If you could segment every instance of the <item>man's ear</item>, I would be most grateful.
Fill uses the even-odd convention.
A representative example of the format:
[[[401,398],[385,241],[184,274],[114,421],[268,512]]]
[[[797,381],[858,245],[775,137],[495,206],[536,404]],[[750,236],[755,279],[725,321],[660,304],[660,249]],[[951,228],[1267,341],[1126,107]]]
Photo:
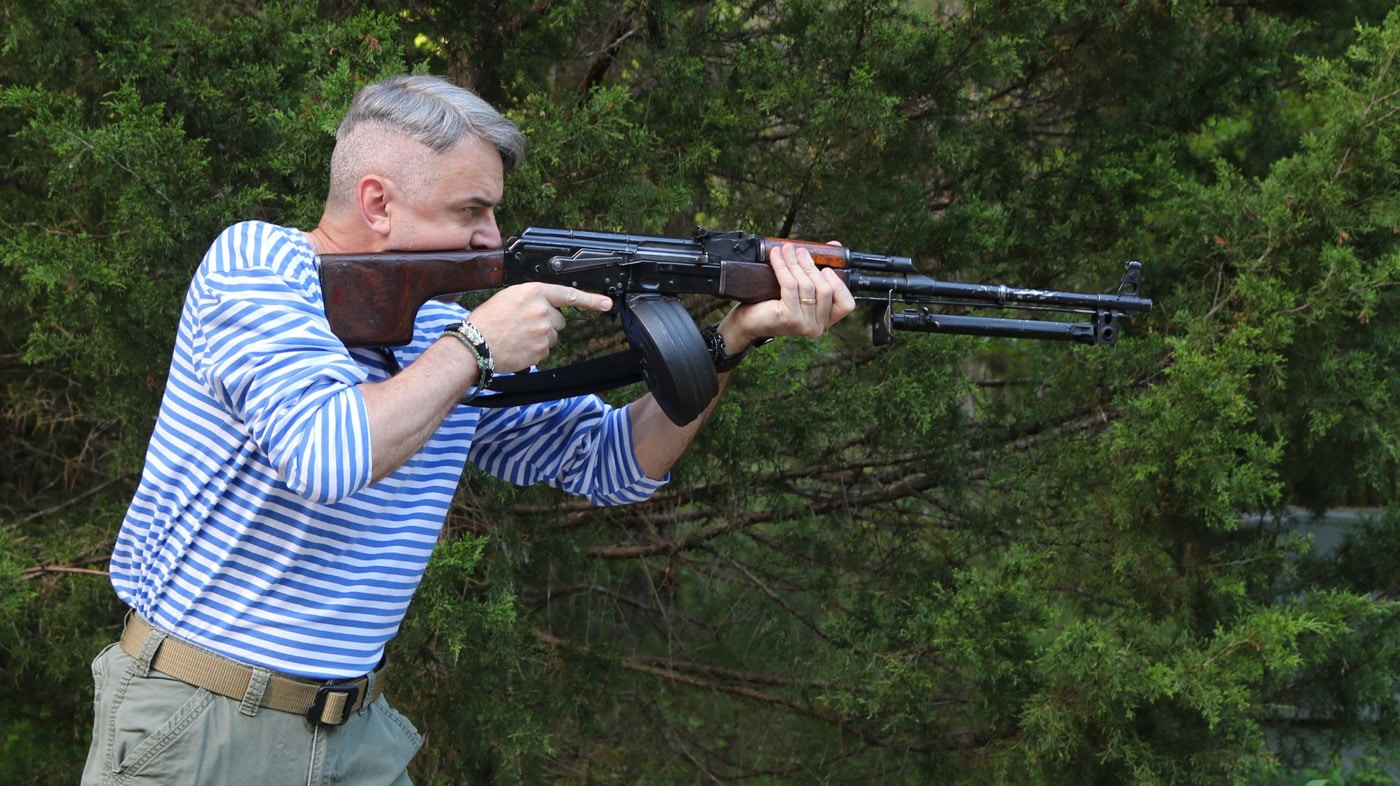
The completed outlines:
[[[392,180],[383,175],[369,174],[361,178],[357,187],[357,198],[362,218],[369,230],[382,236],[387,236],[391,230],[391,223],[389,215],[389,204],[398,190]]]

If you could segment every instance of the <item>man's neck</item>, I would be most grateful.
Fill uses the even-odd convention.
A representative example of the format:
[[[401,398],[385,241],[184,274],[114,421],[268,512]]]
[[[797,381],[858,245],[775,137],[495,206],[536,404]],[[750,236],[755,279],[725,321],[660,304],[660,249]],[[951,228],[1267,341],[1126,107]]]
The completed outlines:
[[[361,253],[379,250],[375,245],[372,238],[359,237],[355,233],[345,231],[337,227],[333,221],[324,216],[316,228],[305,232],[317,255],[335,253]]]

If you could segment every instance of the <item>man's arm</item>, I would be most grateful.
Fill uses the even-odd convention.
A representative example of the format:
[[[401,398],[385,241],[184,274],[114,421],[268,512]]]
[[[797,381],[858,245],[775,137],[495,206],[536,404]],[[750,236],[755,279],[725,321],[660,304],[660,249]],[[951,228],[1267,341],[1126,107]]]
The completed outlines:
[[[377,482],[396,470],[426,443],[452,408],[479,378],[475,358],[461,342],[449,337],[437,341],[401,372],[383,381],[362,383],[358,386],[363,396],[368,417],[372,450],[373,482]]]
[[[359,384],[368,414],[373,458],[373,483],[392,473],[427,442],[446,416],[479,379],[479,372],[473,352],[452,336],[439,339],[403,371],[386,380]],[[605,311],[613,307],[610,298],[554,284],[526,284],[502,290],[472,311],[470,319],[487,341],[497,373],[520,371],[543,361],[557,342],[565,321],[559,309],[567,306]]]
[[[782,290],[779,299],[735,306],[717,328],[730,354],[742,353],[754,341],[763,336],[799,335],[816,338],[856,308],[854,298],[833,270],[817,267],[808,251],[791,245],[780,245],[770,252],[770,261]],[[650,478],[659,479],[665,476],[684,453],[726,389],[731,373],[720,377],[720,392],[701,416],[684,426],[675,426],[649,393],[629,406],[635,451],[639,465]]]

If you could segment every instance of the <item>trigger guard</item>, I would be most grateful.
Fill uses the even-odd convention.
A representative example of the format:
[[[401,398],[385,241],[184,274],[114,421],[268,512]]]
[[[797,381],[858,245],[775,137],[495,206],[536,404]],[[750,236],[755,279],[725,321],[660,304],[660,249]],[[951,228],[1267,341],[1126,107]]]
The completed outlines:
[[[719,391],[718,377],[711,354],[692,318],[677,298],[652,294],[628,295],[621,316],[621,325],[631,349],[640,362],[644,381],[662,410],[674,424],[683,426],[693,421],[702,413]]]

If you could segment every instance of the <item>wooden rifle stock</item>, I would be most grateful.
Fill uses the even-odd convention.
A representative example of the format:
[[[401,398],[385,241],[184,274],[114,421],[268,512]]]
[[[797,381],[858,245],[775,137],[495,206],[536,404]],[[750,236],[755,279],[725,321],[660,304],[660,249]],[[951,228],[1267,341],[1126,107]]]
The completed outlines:
[[[365,254],[324,254],[319,259],[326,313],[332,332],[348,346],[393,346],[412,342],[414,322],[421,306],[431,298],[502,287],[504,277],[503,251],[488,251],[379,253]]]

